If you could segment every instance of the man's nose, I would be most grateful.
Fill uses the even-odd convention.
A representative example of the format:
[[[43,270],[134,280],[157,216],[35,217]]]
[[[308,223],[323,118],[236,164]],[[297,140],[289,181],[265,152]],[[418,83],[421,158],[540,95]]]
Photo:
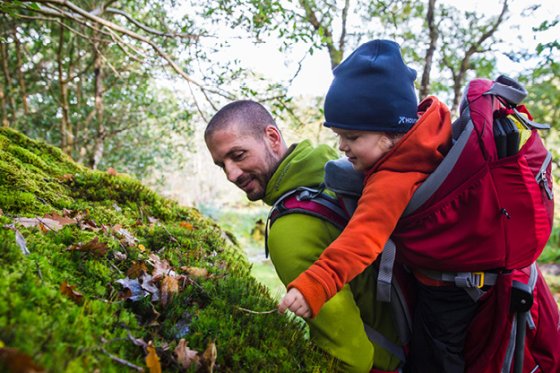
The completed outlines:
[[[226,174],[227,179],[232,183],[236,183],[236,181],[242,173],[241,169],[236,165],[232,162],[226,162],[224,166],[224,170]]]

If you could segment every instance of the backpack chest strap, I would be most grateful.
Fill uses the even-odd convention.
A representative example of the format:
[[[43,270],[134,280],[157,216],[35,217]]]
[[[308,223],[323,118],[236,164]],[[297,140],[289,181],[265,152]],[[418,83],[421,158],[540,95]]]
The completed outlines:
[[[268,257],[268,232],[274,222],[279,218],[288,214],[297,213],[316,217],[324,220],[334,225],[337,229],[342,230],[348,221],[349,217],[345,210],[341,207],[337,199],[330,196],[324,193],[324,186],[320,186],[318,189],[305,187],[300,187],[289,192],[280,197],[275,203],[271,209],[267,219],[265,234],[265,257]]]

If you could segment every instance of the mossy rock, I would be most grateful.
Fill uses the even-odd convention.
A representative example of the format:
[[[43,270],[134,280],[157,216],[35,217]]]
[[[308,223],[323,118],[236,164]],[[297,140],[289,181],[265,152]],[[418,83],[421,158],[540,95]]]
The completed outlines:
[[[323,371],[332,369],[334,362],[306,339],[304,326],[295,319],[264,311],[275,309],[275,302],[266,289],[250,276],[250,266],[243,252],[215,222],[201,215],[196,209],[183,207],[158,195],[131,177],[110,172],[93,171],[75,163],[56,148],[28,138],[11,129],[0,129],[0,328],[0,371],[18,371],[27,366],[54,372],[119,372],[143,368],[146,372],[153,360],[146,359],[150,351],[155,351],[164,372],[185,371],[174,351],[182,338],[201,356],[208,346],[214,344],[217,349],[214,370],[229,372],[268,372]],[[127,281],[142,285],[139,293],[123,285]],[[208,369],[212,359],[202,358],[202,369]],[[197,370],[194,363],[188,370]]]

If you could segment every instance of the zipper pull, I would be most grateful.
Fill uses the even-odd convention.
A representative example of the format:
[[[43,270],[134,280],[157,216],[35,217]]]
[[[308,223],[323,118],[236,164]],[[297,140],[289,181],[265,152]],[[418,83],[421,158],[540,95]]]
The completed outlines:
[[[506,216],[507,219],[511,219],[511,217],[507,210],[504,207],[503,209],[502,207],[501,212],[504,216]]]
[[[543,171],[541,174],[540,181],[550,201],[551,200],[553,199],[553,194],[551,190],[548,185],[546,175],[546,171]]]

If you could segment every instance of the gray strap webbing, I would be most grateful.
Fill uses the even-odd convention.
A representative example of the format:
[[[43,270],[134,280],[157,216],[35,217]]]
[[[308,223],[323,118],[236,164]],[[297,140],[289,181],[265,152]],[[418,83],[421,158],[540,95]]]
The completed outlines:
[[[514,355],[515,349],[515,342],[517,334],[517,324],[516,320],[519,315],[515,313],[514,318],[512,325],[510,336],[502,369],[502,373],[510,373]],[[538,277],[538,273],[536,263],[532,263],[530,270],[530,274],[528,284],[532,291],[534,291]],[[527,323],[530,329],[535,329],[535,324],[530,312],[527,312]]]
[[[391,341],[386,337],[368,325],[364,323],[364,328],[367,335],[369,339],[373,344],[385,349],[396,357],[402,362],[406,362],[406,357],[403,348],[395,343]]]
[[[390,238],[385,245],[380,258],[379,271],[377,281],[377,300],[383,302],[391,302],[391,289],[393,270],[394,263],[396,255],[396,247],[393,241]]]
[[[390,302],[393,312],[393,317],[399,337],[403,344],[407,344],[410,340],[412,332],[412,316],[409,309],[406,297],[405,296],[397,281],[395,281],[393,285],[393,294],[391,304]]]
[[[463,288],[475,302],[479,300],[482,295],[484,295],[484,291],[480,288],[484,286],[490,286],[495,284],[499,274],[490,272],[444,272],[425,270],[418,270],[423,274],[432,279],[454,283],[458,287]]]
[[[501,372],[504,373],[510,373],[514,354],[515,346],[515,342],[517,330],[517,324],[514,319],[514,321],[512,324],[511,332],[505,357]]]
[[[420,207],[436,192],[448,175],[451,170],[455,165],[465,146],[474,128],[472,121],[467,119],[466,126],[454,145],[451,148],[440,164],[416,191],[407,206],[402,216],[405,217],[415,212]],[[466,108],[461,116],[458,120],[461,121],[461,119],[465,120],[470,115],[468,107]]]
[[[502,75],[498,77],[492,86],[484,95],[496,95],[501,97],[508,101],[508,103],[516,105],[520,104],[524,100],[528,93],[527,93],[526,89],[514,80],[509,78]]]

